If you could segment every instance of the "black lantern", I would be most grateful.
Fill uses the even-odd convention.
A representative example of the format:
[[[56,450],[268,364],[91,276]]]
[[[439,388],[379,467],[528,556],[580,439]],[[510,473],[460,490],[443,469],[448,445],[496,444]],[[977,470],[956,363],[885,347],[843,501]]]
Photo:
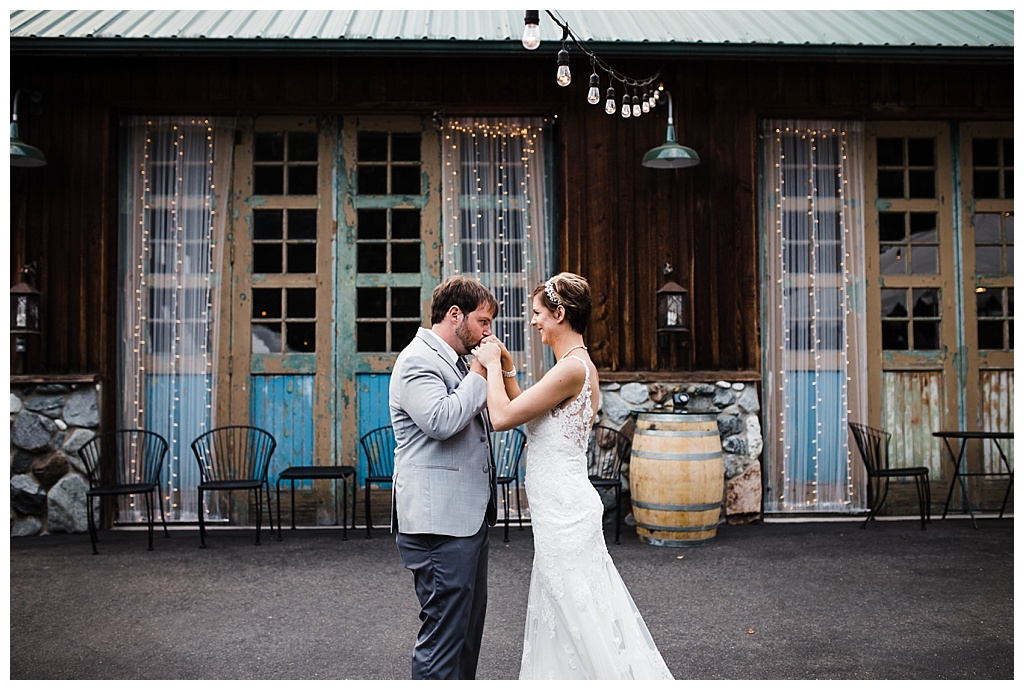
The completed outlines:
[[[15,350],[19,352],[25,352],[25,335],[39,334],[40,293],[25,282],[21,282],[11,288],[11,334],[16,337]]]
[[[666,277],[666,283],[656,292],[657,306],[657,332],[659,336],[659,345],[664,347],[670,334],[680,335],[681,345],[685,345],[688,332],[687,290],[677,283],[667,278],[673,271],[671,265],[666,261],[662,272]]]

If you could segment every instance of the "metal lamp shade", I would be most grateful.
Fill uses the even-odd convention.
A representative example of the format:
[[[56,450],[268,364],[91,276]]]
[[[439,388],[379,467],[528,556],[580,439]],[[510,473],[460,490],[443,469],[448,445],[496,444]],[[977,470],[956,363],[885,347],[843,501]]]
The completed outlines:
[[[695,166],[700,163],[699,155],[692,149],[677,143],[674,126],[669,123],[665,143],[648,151],[641,162],[643,166],[651,168],[683,168]]]
[[[39,149],[23,142],[19,137],[18,126],[16,122],[12,122],[10,126],[11,165],[17,167],[40,167],[46,165],[46,157]]]

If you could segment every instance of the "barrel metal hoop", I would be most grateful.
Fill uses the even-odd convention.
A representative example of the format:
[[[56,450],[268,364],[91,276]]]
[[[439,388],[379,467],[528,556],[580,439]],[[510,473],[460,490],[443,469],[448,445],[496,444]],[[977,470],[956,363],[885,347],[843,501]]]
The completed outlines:
[[[720,433],[716,429],[689,431],[657,430],[655,429],[645,429],[639,434],[644,437],[650,436],[667,437],[720,437]]]
[[[669,526],[653,525],[637,522],[637,526],[655,532],[697,532],[713,530],[722,522],[719,520],[709,525],[697,526]]]
[[[716,509],[722,507],[723,503],[722,501],[712,503],[696,504],[686,504],[682,505],[674,504],[657,504],[634,500],[632,501],[633,507],[651,510],[682,511],[698,511]]]
[[[714,541],[714,536],[702,539],[684,540],[658,539],[645,536],[640,536],[641,541],[655,546],[672,547],[689,547],[702,545]]]
[[[639,450],[634,446],[631,454],[635,457],[656,460],[685,461],[699,461],[717,459],[722,457],[722,451],[717,451],[709,453],[695,453],[691,454],[671,453],[658,453]]]

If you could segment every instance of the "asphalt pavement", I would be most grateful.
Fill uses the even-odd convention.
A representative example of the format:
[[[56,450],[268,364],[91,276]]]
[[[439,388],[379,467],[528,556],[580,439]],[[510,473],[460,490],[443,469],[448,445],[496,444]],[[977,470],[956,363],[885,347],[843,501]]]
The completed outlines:
[[[349,531],[346,541],[340,528],[285,529],[282,542],[264,532],[261,546],[254,545],[253,529],[212,529],[203,550],[195,527],[178,527],[166,538],[158,531],[154,551],[147,551],[144,531],[103,531],[98,555],[92,555],[87,534],[13,538],[10,542],[10,679],[408,680],[411,650],[419,622],[411,575],[402,567],[392,535],[379,528],[369,540],[362,529]],[[933,520],[925,532],[912,520],[876,522],[861,530],[859,522],[776,522],[720,526],[715,540],[702,546],[675,548],[647,545],[627,527],[618,546],[608,533],[609,550],[676,680],[751,680],[1014,679],[1013,518],[979,520],[977,529],[966,519]],[[506,545],[500,526],[491,530],[489,607],[478,674],[479,679],[517,679],[533,550],[531,532],[513,527]]]

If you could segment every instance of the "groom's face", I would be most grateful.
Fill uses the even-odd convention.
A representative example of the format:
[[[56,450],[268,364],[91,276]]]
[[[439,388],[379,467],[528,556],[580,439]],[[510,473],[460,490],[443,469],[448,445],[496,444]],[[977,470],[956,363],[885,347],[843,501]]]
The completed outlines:
[[[486,304],[477,307],[474,311],[467,314],[460,311],[459,321],[455,329],[456,336],[465,350],[458,354],[463,355],[467,354],[480,344],[483,338],[491,335],[491,325],[494,315]]]

